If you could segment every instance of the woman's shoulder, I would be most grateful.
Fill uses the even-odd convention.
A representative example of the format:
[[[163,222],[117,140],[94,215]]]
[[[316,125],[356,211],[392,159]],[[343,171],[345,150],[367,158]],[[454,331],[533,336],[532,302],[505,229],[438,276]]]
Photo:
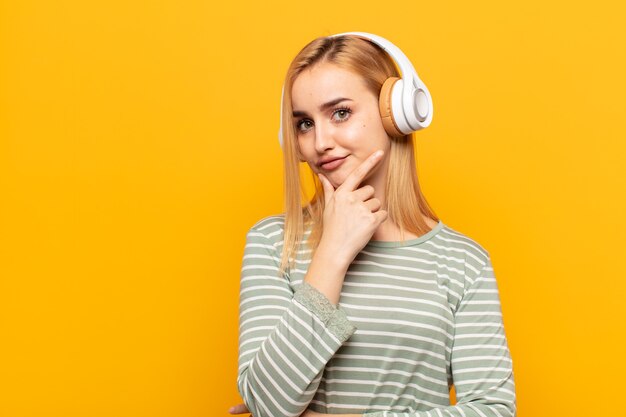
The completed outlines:
[[[454,257],[463,257],[466,265],[470,265],[470,268],[475,268],[478,270],[490,262],[490,255],[488,250],[477,240],[469,235],[454,228],[445,223],[433,242],[434,246],[438,244]]]
[[[249,229],[248,234],[262,235],[274,243],[278,242],[282,239],[283,235],[285,220],[284,212],[280,214],[275,214],[266,216],[256,221]]]
[[[282,230],[284,227],[285,216],[283,212],[279,214],[275,214],[266,216],[256,221],[250,228],[254,229],[258,231],[270,229],[276,229],[278,228]]]
[[[250,228],[248,232],[248,236],[256,236],[262,239],[267,239],[275,246],[279,246],[283,244],[283,242],[285,231],[285,213],[278,214],[274,214],[266,216],[256,221]],[[301,243],[307,240],[312,230],[310,221],[304,225],[304,236],[302,239]]]

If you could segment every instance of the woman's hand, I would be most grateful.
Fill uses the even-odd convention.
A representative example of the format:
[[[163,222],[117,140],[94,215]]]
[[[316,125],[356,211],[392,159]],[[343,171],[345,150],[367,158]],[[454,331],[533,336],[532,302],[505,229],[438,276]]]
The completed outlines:
[[[362,414],[329,414],[319,413],[314,411],[310,409],[308,409],[299,416],[302,417],[362,417]],[[231,414],[242,414],[249,413],[249,411],[246,406],[246,405],[242,403],[231,407],[228,411]]]
[[[373,154],[353,171],[336,190],[323,174],[318,174],[324,189],[325,207],[323,215],[323,230],[320,245],[329,246],[331,252],[348,264],[352,262],[361,249],[365,246],[381,223],[387,219],[388,215],[387,210],[380,210],[381,204],[380,199],[372,198],[374,194],[374,188],[370,185],[366,185],[360,188],[356,189],[371,169],[376,166],[381,159],[384,152],[381,150]]]
[[[230,407],[228,411],[231,414],[242,414],[249,413],[249,411],[244,403],[243,403]]]
[[[306,411],[299,416],[302,417],[363,417],[363,414],[328,414],[316,412],[312,410],[308,409]]]
[[[300,415],[300,417],[323,417],[327,416],[327,414],[319,413],[309,409],[306,409],[305,412]]]
[[[249,411],[246,406],[246,405],[242,403],[243,404],[239,404],[232,407],[228,410],[230,414],[242,414],[249,413]],[[315,411],[308,409],[306,411],[299,416],[302,417],[321,417],[324,415],[323,414],[315,412]]]

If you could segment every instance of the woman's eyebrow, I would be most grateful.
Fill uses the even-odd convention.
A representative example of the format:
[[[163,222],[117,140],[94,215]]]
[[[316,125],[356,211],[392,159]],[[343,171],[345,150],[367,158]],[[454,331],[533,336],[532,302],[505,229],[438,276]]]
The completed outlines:
[[[319,107],[319,110],[322,111],[339,103],[343,101],[353,101],[352,99],[341,97],[339,97],[323,104]],[[293,117],[298,117],[307,115],[307,113],[302,111],[297,110],[293,110]]]

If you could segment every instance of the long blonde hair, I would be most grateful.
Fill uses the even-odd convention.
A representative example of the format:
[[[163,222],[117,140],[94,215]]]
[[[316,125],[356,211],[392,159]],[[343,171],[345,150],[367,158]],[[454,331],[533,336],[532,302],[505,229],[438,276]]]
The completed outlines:
[[[377,45],[371,41],[352,35],[344,35],[335,37],[320,37],[312,41],[303,48],[292,61],[285,78],[282,108],[282,134],[283,138],[285,218],[283,248],[280,266],[281,276],[287,267],[293,267],[298,247],[302,241],[306,226],[312,226],[307,243],[312,257],[319,244],[323,229],[324,197],[323,187],[317,175],[309,168],[315,187],[314,197],[303,206],[302,201],[306,198],[300,175],[300,165],[297,138],[292,111],[291,93],[293,84],[298,75],[311,66],[328,62],[355,73],[363,78],[369,90],[378,97],[384,81],[390,76],[401,77],[392,58]],[[399,227],[401,236],[407,231],[420,236],[430,230],[422,216],[427,216],[435,221],[439,220],[421,192],[417,175],[413,141],[414,133],[399,138],[389,137],[391,143],[385,193],[385,205],[380,208],[388,211],[388,219]]]

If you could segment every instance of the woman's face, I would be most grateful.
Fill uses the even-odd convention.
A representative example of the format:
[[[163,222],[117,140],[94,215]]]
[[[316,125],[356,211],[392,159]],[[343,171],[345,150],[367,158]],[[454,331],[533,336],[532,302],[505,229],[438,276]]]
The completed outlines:
[[[292,87],[292,105],[298,145],[301,155],[315,173],[323,173],[336,188],[342,184],[351,172],[377,150],[385,150],[384,157],[367,175],[362,183],[381,184],[388,166],[390,142],[381,120],[378,104],[378,97],[367,89],[364,81],[359,75],[329,63],[322,63],[302,72],[296,79]],[[344,159],[333,164],[320,165],[323,159],[340,157]]]

